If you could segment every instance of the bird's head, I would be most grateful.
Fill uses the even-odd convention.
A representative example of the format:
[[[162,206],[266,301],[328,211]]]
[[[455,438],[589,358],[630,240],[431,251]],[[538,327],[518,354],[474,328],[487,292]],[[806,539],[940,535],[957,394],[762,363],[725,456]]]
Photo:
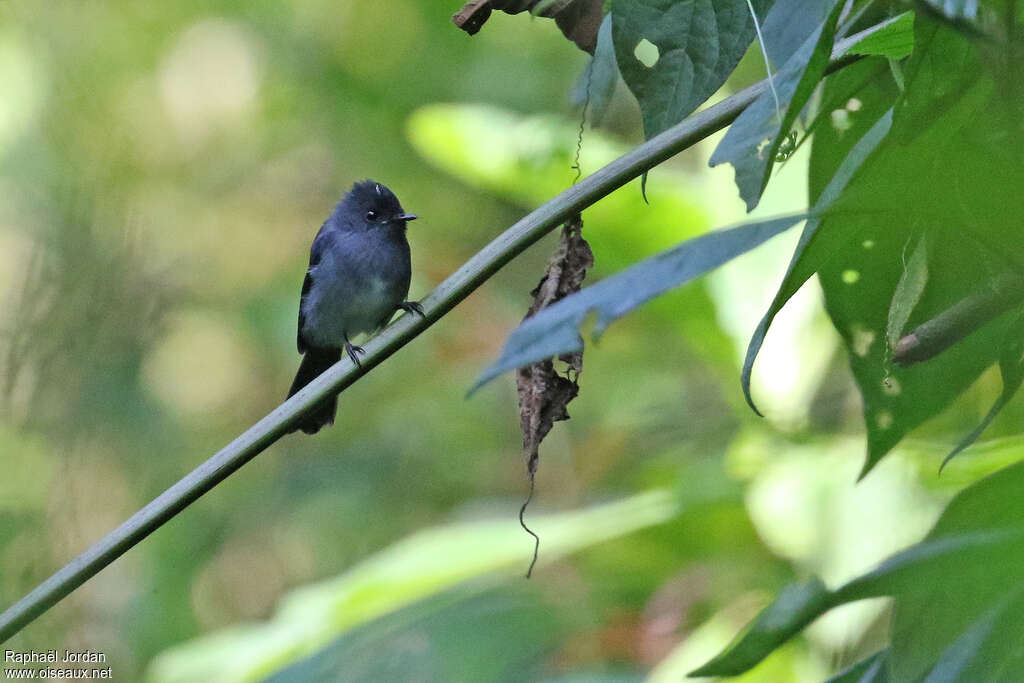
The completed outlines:
[[[395,194],[387,187],[372,180],[365,180],[355,184],[346,195],[341,205],[344,214],[354,226],[369,229],[380,227],[388,227],[404,229],[408,221],[416,219],[415,215],[405,212]]]

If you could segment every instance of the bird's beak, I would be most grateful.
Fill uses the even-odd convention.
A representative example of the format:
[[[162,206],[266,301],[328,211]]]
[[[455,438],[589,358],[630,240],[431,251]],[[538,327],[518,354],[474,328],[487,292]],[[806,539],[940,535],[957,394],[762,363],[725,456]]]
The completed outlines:
[[[393,220],[400,221],[409,221],[417,219],[418,216],[413,214],[408,213],[404,213],[395,216]]]

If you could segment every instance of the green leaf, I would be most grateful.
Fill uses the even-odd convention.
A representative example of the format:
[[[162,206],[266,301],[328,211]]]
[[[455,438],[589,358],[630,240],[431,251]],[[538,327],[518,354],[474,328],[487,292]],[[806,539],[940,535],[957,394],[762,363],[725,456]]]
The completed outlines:
[[[1024,594],[1019,584],[1019,572],[1024,556],[1024,462],[1002,470],[961,492],[950,504],[925,540],[889,558],[875,569],[831,592],[816,580],[786,588],[726,650],[691,675],[736,675],[748,670],[815,619],[836,606],[868,598],[894,596],[896,605],[892,651],[879,653],[836,678],[832,682],[869,681],[918,681],[931,674],[934,681],[966,682],[1008,680],[995,674],[1021,670],[1007,665],[1007,660],[1024,657],[1024,633],[1002,621],[1005,615],[1019,616]]]
[[[708,653],[721,649],[731,641],[736,632],[743,624],[743,614],[747,613],[751,596],[739,596],[694,628],[687,628],[685,638],[650,671],[643,683],[679,683],[690,680],[688,673],[707,659]],[[773,657],[741,679],[742,683],[775,683],[805,679],[808,671],[816,668],[816,657],[805,643],[794,643],[775,652]]]
[[[887,59],[868,57],[831,75],[825,80],[820,104],[807,132],[813,134],[808,179],[809,198],[812,203],[817,202],[828,183],[855,145],[898,101],[900,92],[893,80]]]
[[[688,675],[697,677],[738,675],[750,669],[812,621],[830,608],[831,594],[820,580],[814,580],[806,583],[791,585],[784,589],[774,603],[761,612],[745,633],[719,655],[703,666],[693,671]]]
[[[978,326],[972,334],[931,360],[908,367],[892,367],[885,338],[889,325],[889,311],[905,270],[902,255],[909,241],[922,232],[928,234],[928,285],[904,323],[913,327],[946,311],[973,292],[989,288],[992,279],[1024,262],[1024,251],[1015,217],[1024,210],[1020,192],[1004,192],[1000,186],[1018,187],[1024,184],[1024,171],[1005,152],[1008,137],[1017,127],[1004,118],[1006,109],[992,79],[962,34],[921,20],[917,23],[918,47],[906,67],[906,93],[897,106],[891,134],[834,205],[827,230],[850,237],[818,271],[829,315],[842,338],[863,402],[869,444],[862,477],[909,432],[943,410],[999,358],[1010,320],[1005,316]]]
[[[620,73],[640,104],[646,137],[650,138],[685,118],[722,86],[754,39],[755,31],[746,0],[614,0],[612,4],[612,35]],[[759,17],[771,6],[771,0],[751,0]],[[652,63],[643,53],[643,48],[655,58]]]
[[[1001,346],[1002,350],[999,361],[1002,383],[1002,391],[987,414],[975,429],[962,440],[943,460],[943,467],[956,456],[976,441],[1019,390],[1024,380],[1024,317],[1019,316],[1011,326]]]
[[[710,166],[716,166],[723,163],[732,163],[736,172],[736,183],[749,211],[756,207],[767,183],[781,145],[823,76],[831,54],[836,25],[843,5],[836,3],[826,20],[810,35],[786,63],[780,73],[774,78],[775,92],[767,90],[736,119],[711,157]],[[786,111],[781,120],[777,105]]]
[[[985,533],[1004,541],[979,546],[952,558],[942,571],[929,572],[915,581],[904,581],[897,595],[892,624],[892,655],[890,663],[893,680],[955,681],[965,683],[985,683],[1016,680],[1024,662],[1020,661],[1024,646],[1024,634],[1019,627],[1021,600],[1020,568],[1024,563],[1024,463],[1018,463],[1002,470],[965,489],[951,502],[925,543]]]
[[[753,365],[770,325],[781,308],[831,255],[849,236],[826,230],[823,240],[818,234],[824,218],[813,218],[808,220],[795,250],[782,284],[769,308],[756,329],[748,346],[741,377],[743,392],[750,407],[760,415],[751,395],[750,386]],[[833,175],[829,184],[822,192],[815,206],[815,211],[824,210],[837,198],[864,161],[875,149],[888,133],[892,120],[891,113],[882,117],[856,144]]]
[[[929,584],[946,576],[967,558],[978,561],[993,554],[1024,545],[1024,527],[1016,529],[972,531],[924,541],[891,557],[874,570],[833,591],[829,590],[818,580],[792,585],[782,591],[776,601],[762,611],[751,624],[725,651],[691,674],[699,676],[737,675],[750,669],[814,620],[834,607],[859,600],[897,594],[921,584]]]
[[[589,99],[589,116],[592,126],[599,126],[603,121],[614,94],[619,75],[612,38],[612,15],[608,14],[604,18],[600,27],[594,54],[582,76],[577,90],[582,94],[581,102],[585,102]]]
[[[889,654],[888,650],[882,650],[855,664],[841,673],[829,679],[826,683],[889,683],[888,672],[886,662]]]
[[[902,130],[904,139],[908,140],[938,123],[941,116],[954,107],[963,110],[960,101],[981,82],[991,82],[991,75],[984,72],[972,43],[959,33],[938,23],[919,16],[914,25],[915,39],[915,52],[904,67],[906,89],[897,113],[898,129]],[[971,118],[961,117],[959,126],[956,120],[947,116],[950,135]],[[929,175],[936,175],[936,169]]]
[[[883,562],[875,569],[849,582],[832,594],[831,601],[836,605],[863,599],[905,593],[936,581],[944,581],[947,576],[969,561],[977,561],[1003,549],[1012,548],[1024,543],[1024,528],[1011,528],[989,529],[962,529],[955,533],[936,536],[934,530],[924,541],[894,555]]]
[[[1013,647],[1005,648],[997,633],[1010,631],[1018,627],[1020,610],[1024,605],[1024,589],[1017,588],[987,611],[967,627],[962,634],[943,651],[937,663],[928,674],[925,683],[956,683],[962,681],[1006,681],[1005,673],[1011,671],[1019,672],[1024,659]]]
[[[921,298],[928,280],[927,248],[926,235],[922,234],[910,257],[905,266],[892,298],[889,312],[886,337],[890,353],[905,332],[907,322]]]
[[[836,254],[819,268],[819,277],[825,296],[826,309],[848,351],[848,359],[862,397],[868,437],[867,457],[862,477],[911,430],[946,407],[999,357],[999,345],[1006,335],[1006,322],[989,325],[929,361],[905,367],[891,365],[885,337],[890,317],[890,303],[905,271],[900,256],[912,229],[902,218],[876,214],[872,222],[861,217],[832,218],[828,229],[851,235],[856,238],[841,245]],[[983,270],[970,265],[981,261],[983,255],[971,243],[955,243],[957,231],[938,226],[929,230],[930,257],[928,286],[909,319],[913,325],[928,319],[951,306],[974,287],[981,287]]]
[[[902,59],[912,54],[914,47],[914,12],[905,12],[891,20],[882,28],[874,32],[857,42],[847,50],[847,54],[870,55],[876,55],[894,59]]]
[[[700,236],[654,256],[565,298],[522,322],[510,335],[499,359],[482,373],[470,393],[504,372],[560,354],[582,350],[583,344],[580,329],[589,313],[594,310],[598,317],[593,336],[598,337],[612,322],[654,297],[708,272],[761,244],[803,220],[806,216],[790,216],[755,223]]]

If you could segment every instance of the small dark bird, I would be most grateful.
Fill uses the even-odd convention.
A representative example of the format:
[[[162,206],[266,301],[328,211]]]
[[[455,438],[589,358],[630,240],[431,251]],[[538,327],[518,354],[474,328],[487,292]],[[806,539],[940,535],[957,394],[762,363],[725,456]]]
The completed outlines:
[[[358,354],[366,352],[350,342],[357,334],[375,332],[385,326],[397,310],[424,315],[418,303],[406,300],[411,280],[411,256],[406,234],[407,222],[418,217],[405,212],[395,194],[385,186],[372,180],[365,180],[354,185],[320,229],[312,244],[309,265],[302,288],[299,308],[297,346],[303,358],[287,397],[292,396],[339,360],[343,348],[354,364],[359,365]],[[324,426],[334,424],[338,398],[334,396],[321,402],[294,427],[312,435]]]

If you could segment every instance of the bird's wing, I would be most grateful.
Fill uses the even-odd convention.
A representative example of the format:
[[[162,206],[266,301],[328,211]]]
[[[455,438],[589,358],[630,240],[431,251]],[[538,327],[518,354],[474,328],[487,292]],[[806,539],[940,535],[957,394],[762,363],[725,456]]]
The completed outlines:
[[[304,302],[312,286],[312,271],[321,261],[323,252],[327,245],[328,233],[322,228],[315,238],[311,248],[309,265],[306,272],[300,296],[297,331],[297,349],[300,354],[305,354],[308,348],[303,338],[303,330],[305,326]]]

